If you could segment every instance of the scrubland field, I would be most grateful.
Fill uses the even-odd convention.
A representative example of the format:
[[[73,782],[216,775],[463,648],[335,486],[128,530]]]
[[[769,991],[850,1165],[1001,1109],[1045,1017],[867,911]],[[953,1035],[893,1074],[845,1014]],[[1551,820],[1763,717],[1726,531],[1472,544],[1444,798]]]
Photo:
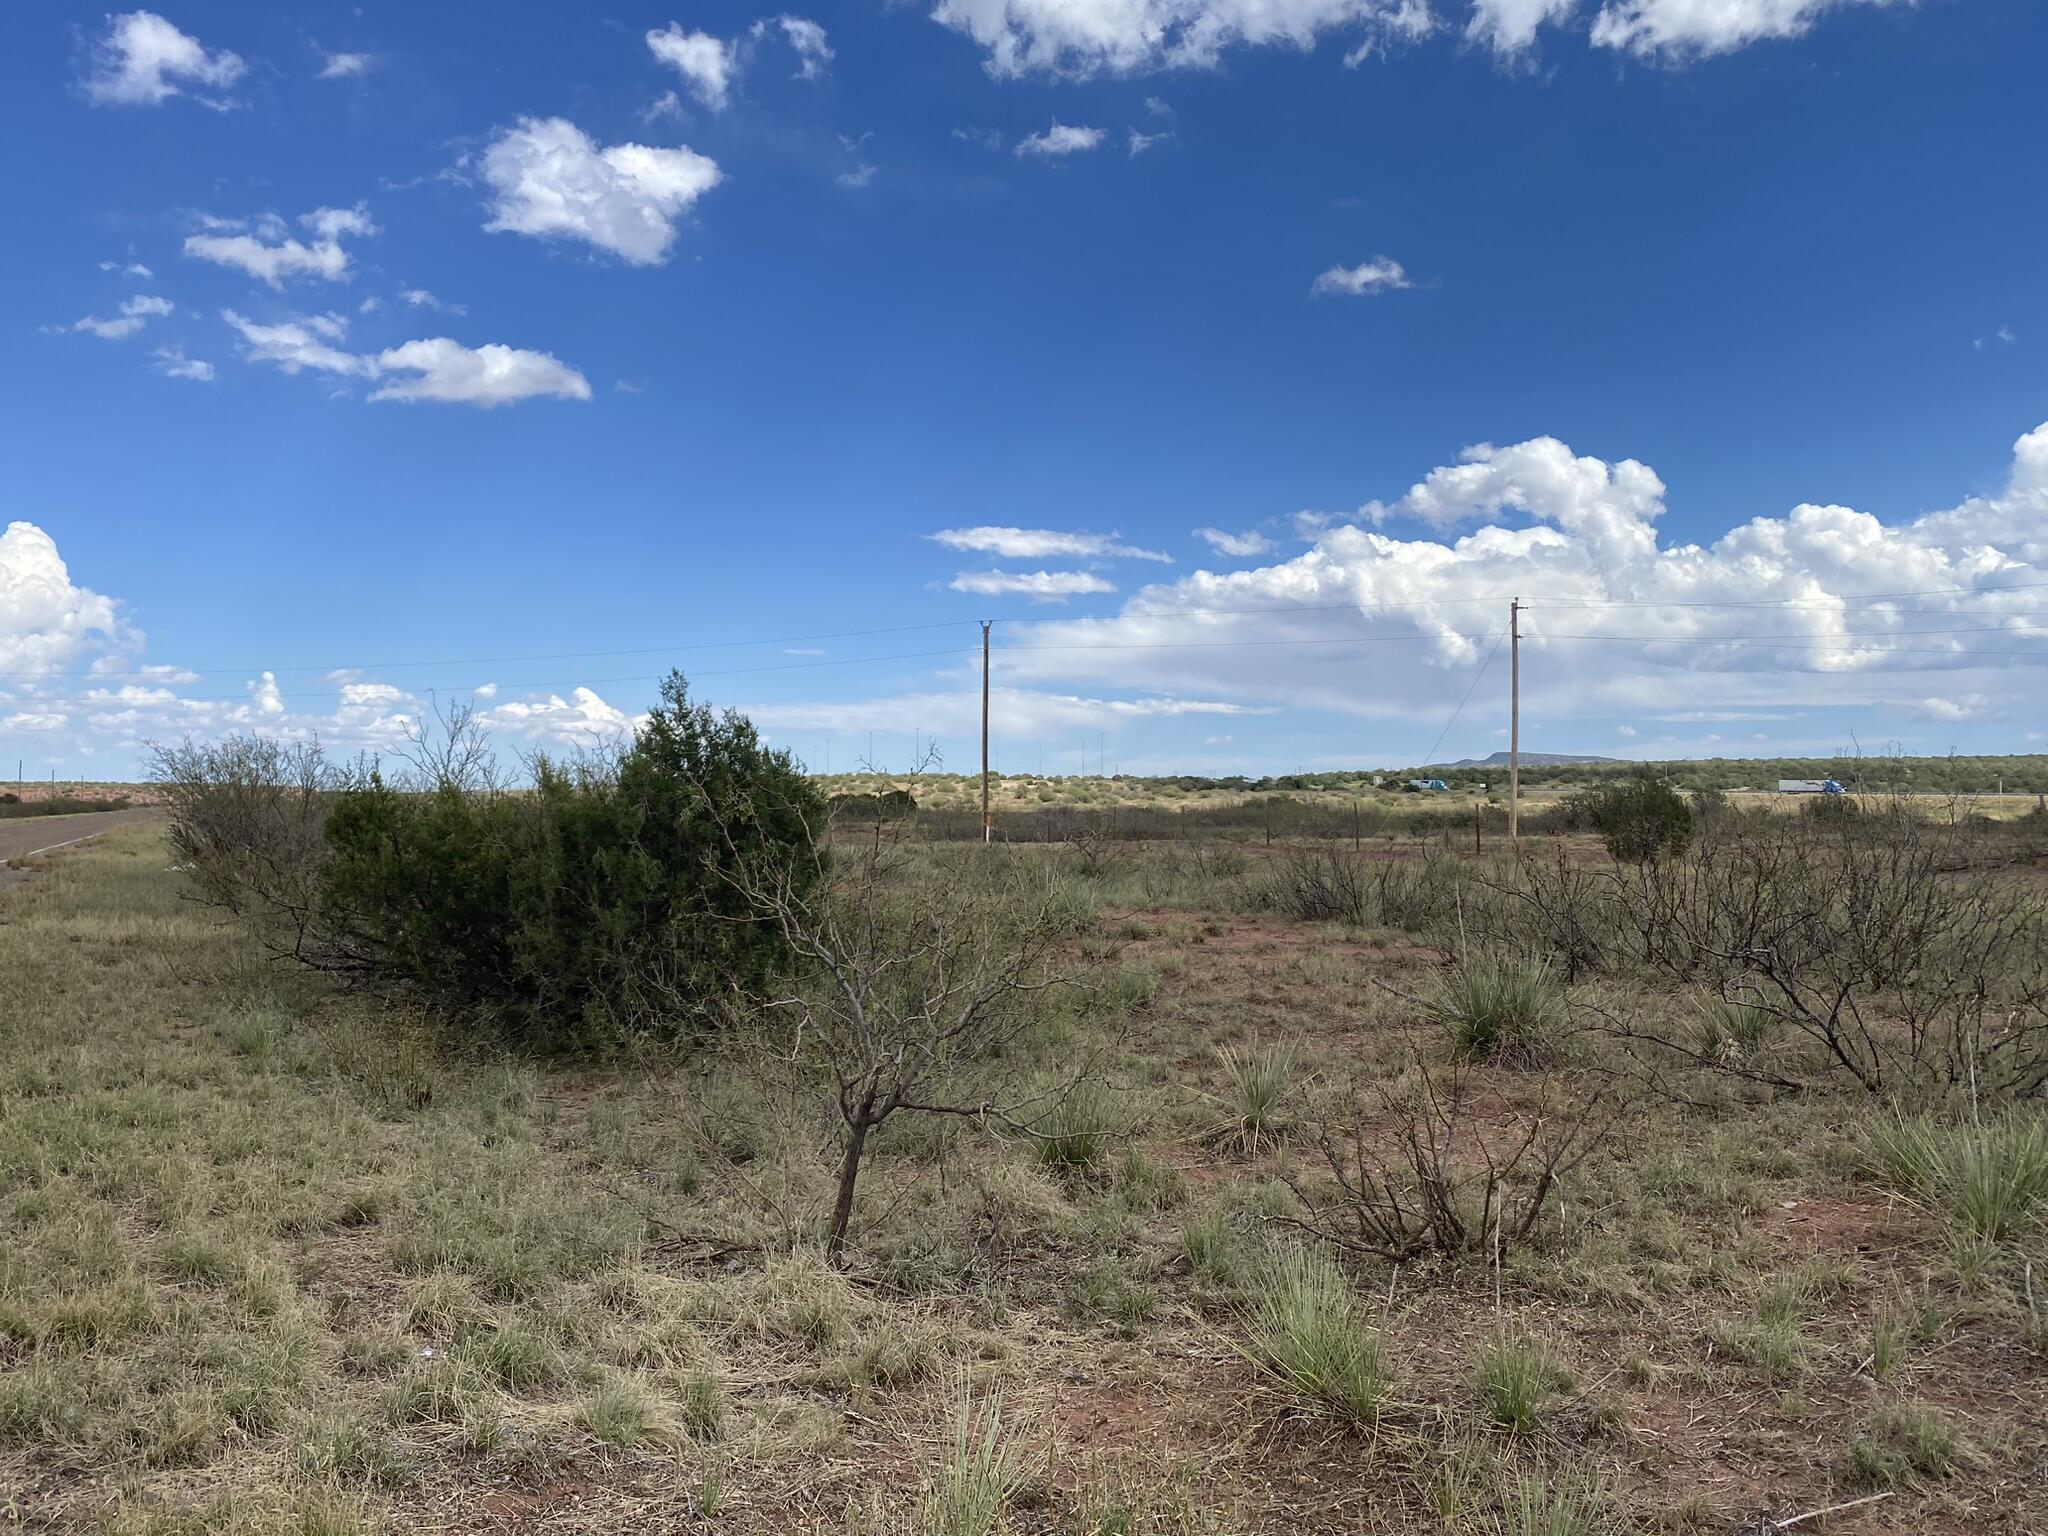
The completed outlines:
[[[51,858],[0,902],[0,1502],[9,1529],[124,1532],[713,1531],[740,1533],[1225,1533],[2030,1532],[2048,1528],[2048,1140],[2044,829],[1748,816],[1724,808],[1681,857],[1618,865],[1588,836],[1527,839],[1520,860],[1426,844],[1076,840],[992,849],[911,841],[881,876],[895,890],[944,890],[1057,935],[998,1045],[951,1062],[918,1098],[980,1113],[901,1111],[871,1132],[840,1265],[824,1248],[846,1136],[828,1061],[777,1011],[664,1043],[546,1056],[420,1004],[279,961],[249,926],[198,903],[159,826],[125,827]]]

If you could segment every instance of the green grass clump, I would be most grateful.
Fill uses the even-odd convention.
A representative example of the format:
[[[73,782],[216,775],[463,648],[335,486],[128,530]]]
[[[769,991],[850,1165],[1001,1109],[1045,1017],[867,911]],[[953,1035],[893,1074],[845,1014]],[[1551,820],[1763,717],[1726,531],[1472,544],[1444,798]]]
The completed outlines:
[[[1768,1042],[1775,1022],[1771,1011],[1758,1005],[1717,999],[1702,1006],[1694,1027],[1695,1041],[1700,1055],[1714,1061],[1737,1061],[1757,1055]]]
[[[580,1404],[578,1416],[584,1427],[598,1440],[627,1450],[641,1444],[653,1433],[656,1418],[654,1406],[646,1394],[630,1382],[614,1381],[601,1386]]]
[[[1885,1182],[1914,1203],[1938,1213],[1965,1232],[1994,1242],[2007,1239],[2031,1226],[2048,1206],[2048,1120],[2015,1112],[1978,1123],[1950,1123],[1931,1117],[1881,1119],[1871,1130],[1869,1140],[1872,1165]]]
[[[1463,959],[1438,1008],[1450,1030],[1453,1053],[1459,1060],[1536,1061],[1546,1054],[1565,1018],[1564,988],[1547,962],[1538,956],[1516,960],[1476,954]]]
[[[1501,1515],[1496,1528],[1503,1536],[1593,1536],[1603,1528],[1608,1497],[1598,1483],[1584,1476],[1554,1474],[1539,1468],[1517,1472],[1513,1483],[1502,1491]]]
[[[1049,1168],[1084,1169],[1095,1167],[1115,1132],[1115,1105],[1108,1090],[1093,1081],[1082,1081],[1061,1096],[1032,1130],[1038,1159]]]
[[[1315,1250],[1290,1249],[1273,1262],[1254,1283],[1243,1321],[1248,1341],[1241,1347],[1251,1362],[1274,1381],[1344,1419],[1361,1424],[1377,1421],[1387,1396],[1391,1373],[1383,1335],[1368,1316],[1349,1280],[1328,1256]]]
[[[1249,1146],[1255,1146],[1263,1139],[1277,1133],[1283,1124],[1282,1110],[1298,1061],[1297,1053],[1286,1047],[1256,1047],[1242,1054],[1226,1047],[1218,1053],[1229,1084],[1228,1104],[1235,1134]]]
[[[1974,1453],[1949,1419],[1937,1411],[1914,1403],[1896,1403],[1882,1408],[1852,1441],[1842,1461],[1842,1481],[1851,1488],[1896,1488],[1917,1482],[1944,1478],[1973,1461]]]
[[[1518,1436],[1536,1432],[1542,1411],[1553,1393],[1570,1385],[1571,1377],[1556,1361],[1541,1340],[1528,1336],[1503,1336],[1494,1340],[1481,1354],[1475,1373],[1475,1385],[1494,1422]]]
[[[919,1536],[993,1536],[1005,1509],[1023,1485],[1026,1475],[1021,1451],[1004,1424],[1002,1395],[997,1391],[978,1401],[964,1377],[956,1394],[953,1411],[953,1435],[945,1461],[927,1482],[919,1514]]]

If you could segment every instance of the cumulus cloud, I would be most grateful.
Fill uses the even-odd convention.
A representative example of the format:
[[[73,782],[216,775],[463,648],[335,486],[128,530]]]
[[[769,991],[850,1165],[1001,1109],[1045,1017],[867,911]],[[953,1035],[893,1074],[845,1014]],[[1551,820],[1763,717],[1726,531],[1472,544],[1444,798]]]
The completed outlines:
[[[340,243],[343,236],[368,237],[379,233],[362,203],[351,208],[321,207],[301,216],[298,223],[313,235],[310,244],[291,235],[282,220],[267,215],[245,230],[238,221],[211,220],[208,232],[187,237],[183,249],[188,256],[238,269],[278,290],[288,278],[307,277],[327,281],[346,281],[350,275],[350,256]]]
[[[964,572],[955,576],[948,585],[955,591],[980,595],[1021,595],[1037,602],[1061,602],[1071,596],[1115,592],[1115,586],[1104,578],[1088,572],[1008,572],[992,570],[983,572]]]
[[[193,85],[225,90],[243,76],[246,67],[239,55],[224,49],[211,52],[158,14],[139,10],[108,18],[107,28],[94,47],[91,71],[84,84],[87,97],[94,105],[158,105]],[[222,104],[215,98],[199,98],[211,105]]]
[[[138,295],[123,302],[117,317],[106,320],[89,314],[69,327],[75,332],[90,334],[105,340],[121,340],[142,329],[149,319],[168,316],[175,312],[171,301],[156,296]]]
[[[1709,5],[1697,0],[1610,0],[1595,17],[1590,34],[1593,44],[1673,63],[1730,52],[1760,41],[1795,38],[1808,32],[1825,13],[1852,5],[1887,5],[1910,0],[1717,0]]]
[[[1473,10],[1464,33],[1466,41],[1485,44],[1501,55],[1518,55],[1532,48],[1540,27],[1569,19],[1576,7],[1577,0],[1473,0]]]
[[[1333,266],[1318,275],[1312,285],[1312,296],[1333,295],[1364,296],[1410,288],[1412,284],[1401,264],[1383,255],[1351,267]]]
[[[1233,533],[1206,526],[1192,531],[1221,554],[1235,558],[1252,557],[1270,552],[1275,547],[1269,538],[1255,531]]]
[[[1104,130],[1095,127],[1066,125],[1055,120],[1047,130],[1024,137],[1015,145],[1014,153],[1021,157],[1055,158],[1092,150],[1098,147],[1105,137]]]
[[[323,79],[341,79],[359,77],[368,73],[375,65],[376,59],[374,55],[362,52],[336,52],[325,54],[323,66],[317,77]]]
[[[931,13],[937,21],[969,36],[986,51],[988,72],[1003,77],[1040,73],[1083,77],[1099,73],[1132,73],[1172,67],[1213,68],[1227,48],[1279,44],[1310,50],[1324,33],[1341,29],[1379,31],[1392,22],[1400,29],[1413,29],[1417,0],[940,0]]]
[[[115,601],[74,583],[55,542],[43,529],[28,521],[11,521],[0,534],[0,672],[12,678],[52,672],[79,662],[96,649],[128,643],[138,638],[122,622]]]
[[[215,366],[207,360],[190,358],[179,347],[158,348],[152,355],[157,369],[168,377],[199,382],[212,382],[216,376]]]
[[[493,141],[478,168],[494,194],[487,231],[583,240],[639,266],[663,263],[677,234],[677,222],[697,199],[723,179],[716,162],[685,147],[661,148],[628,143],[602,148],[568,119],[524,119]]]
[[[665,29],[650,29],[645,35],[646,44],[655,59],[678,72],[691,94],[713,112],[723,111],[728,104],[730,88],[739,68],[736,46],[703,31],[685,32],[679,24],[671,22]]]
[[[334,315],[297,316],[274,324],[260,324],[233,310],[222,310],[222,319],[242,337],[242,354],[248,361],[274,363],[289,375],[308,369],[345,376],[372,377],[376,371],[374,361],[333,345],[346,334],[346,323]]]
[[[542,699],[504,702],[479,713],[479,720],[489,729],[527,739],[592,744],[631,734],[639,721],[607,702],[588,687],[576,687],[567,700],[552,694]]]
[[[828,71],[834,56],[825,28],[814,20],[790,14],[755,21],[750,34],[758,40],[772,28],[779,29],[797,56],[798,63],[795,78],[812,81],[822,78]]]
[[[592,396],[586,377],[550,354],[493,344],[470,348],[445,337],[412,341],[378,354],[376,368],[385,381],[369,397],[376,401],[431,401],[471,404],[487,408],[541,396],[586,400]]]
[[[273,324],[259,324],[229,309],[222,317],[243,339],[243,354],[248,360],[274,363],[289,375],[309,370],[378,382],[369,399],[376,401],[465,403],[487,408],[541,396],[588,400],[592,394],[587,378],[549,353],[490,344],[472,348],[446,337],[414,340],[372,355],[353,353],[336,344],[346,335],[347,322],[339,315],[301,315]]]
[[[978,526],[943,529],[926,536],[951,549],[992,554],[1007,558],[1039,559],[1050,558],[1130,558],[1172,564],[1172,555],[1124,544],[1116,534],[1022,528],[1007,526]]]
[[[443,301],[430,291],[420,288],[408,288],[401,291],[400,296],[409,307],[461,315],[466,313],[466,306]]]
[[[2012,673],[2048,662],[2048,433],[2047,424],[2018,439],[2005,489],[1896,525],[1840,505],[1807,504],[1740,524],[1709,544],[1665,543],[1658,534],[1667,488],[1647,464],[1577,455],[1554,437],[1475,447],[1390,500],[1367,502],[1356,518],[1311,531],[1312,547],[1293,559],[1142,588],[1116,616],[1014,625],[996,663],[1011,681],[1171,689],[1400,719],[1441,707],[1452,676],[1464,683],[1499,641],[1509,596],[1522,596],[1524,694],[1557,718],[1620,716],[1669,707],[1675,687],[1696,710],[1723,714],[1987,699],[2009,712],[2039,686],[2015,684]]]

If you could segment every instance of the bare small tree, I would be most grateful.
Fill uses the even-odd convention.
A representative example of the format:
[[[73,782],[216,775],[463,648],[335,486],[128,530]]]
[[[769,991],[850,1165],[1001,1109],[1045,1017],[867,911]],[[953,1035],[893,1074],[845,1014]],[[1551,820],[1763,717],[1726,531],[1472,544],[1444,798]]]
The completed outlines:
[[[843,1264],[863,1155],[874,1132],[897,1113],[969,1116],[1023,1129],[1016,1117],[1033,1096],[1021,1086],[999,1093],[990,1075],[1001,1056],[1039,1017],[1035,997],[1071,979],[1058,968],[1059,947],[1072,930],[1054,863],[1033,856],[983,853],[947,872],[920,866],[897,839],[875,832],[842,843],[829,864],[822,846],[810,850],[823,879],[795,880],[787,868],[755,868],[741,882],[755,912],[780,930],[798,965],[793,986],[764,1005],[790,1023],[790,1057],[818,1063],[828,1075],[843,1136],[826,1247],[831,1263]]]

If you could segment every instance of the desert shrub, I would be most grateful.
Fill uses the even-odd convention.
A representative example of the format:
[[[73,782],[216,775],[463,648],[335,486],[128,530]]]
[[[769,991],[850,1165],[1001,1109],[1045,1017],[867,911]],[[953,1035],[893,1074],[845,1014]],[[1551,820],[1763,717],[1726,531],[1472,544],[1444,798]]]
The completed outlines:
[[[1646,768],[1575,797],[1575,815],[1600,834],[1610,855],[1620,862],[1638,864],[1683,852],[1692,839],[1693,819],[1684,795]]]
[[[1869,1135],[1871,1159],[1880,1176],[1900,1193],[1977,1237],[1998,1242],[2025,1229],[2048,1204],[2048,1122],[2018,1110],[1980,1123],[1949,1123],[1931,1117],[1879,1119]]]
[[[539,1044],[583,1046],[624,1034],[696,1021],[732,987],[756,985],[784,964],[785,936],[754,910],[739,882],[768,865],[800,885],[820,869],[808,855],[824,814],[815,792],[786,752],[767,750],[745,718],[690,704],[681,674],[671,674],[658,705],[630,745],[614,757],[561,764],[537,758],[530,791],[506,792],[437,758],[423,786],[394,784],[374,769],[336,794],[325,824],[331,854],[322,894],[337,961],[379,979],[403,982],[459,1009],[480,1012]]]
[[[1510,959],[1484,954],[1469,954],[1463,959],[1437,1007],[1449,1030],[1454,1054],[1460,1060],[1526,1061],[1539,1059],[1549,1047],[1565,1017],[1564,990],[1546,960],[1536,957]]]
[[[1881,1408],[1848,1447],[1841,1469],[1843,1482],[1852,1488],[1893,1488],[1946,1477],[1976,1460],[1976,1454],[1948,1418],[1936,1410],[1906,1401]]]
[[[1369,1317],[1349,1280],[1327,1255],[1311,1249],[1291,1248],[1278,1255],[1255,1281],[1243,1318],[1246,1340],[1241,1347],[1252,1364],[1277,1383],[1346,1420],[1367,1425],[1377,1420],[1388,1395],[1391,1372],[1383,1335]]]

